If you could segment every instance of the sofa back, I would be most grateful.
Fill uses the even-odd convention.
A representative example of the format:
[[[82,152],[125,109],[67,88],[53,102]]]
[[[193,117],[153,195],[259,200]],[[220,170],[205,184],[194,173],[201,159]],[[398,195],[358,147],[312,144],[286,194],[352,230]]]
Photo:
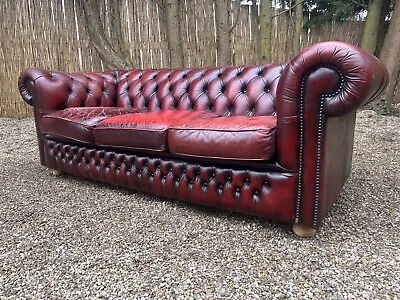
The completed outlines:
[[[186,110],[211,111],[223,115],[245,115],[254,116],[275,114],[275,102],[277,85],[284,66],[268,64],[270,65],[236,67],[192,69],[136,70],[119,72],[117,80],[117,107],[130,107],[152,111],[173,109]]]

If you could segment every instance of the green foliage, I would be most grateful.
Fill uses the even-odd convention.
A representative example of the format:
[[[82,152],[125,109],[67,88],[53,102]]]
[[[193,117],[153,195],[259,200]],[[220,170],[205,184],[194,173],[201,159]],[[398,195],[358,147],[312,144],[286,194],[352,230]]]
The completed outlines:
[[[353,17],[362,12],[366,10],[368,6],[368,1],[334,0],[333,1],[327,0],[306,0],[304,5],[305,13],[310,15],[310,18],[304,25],[305,28],[322,25],[334,21],[338,22],[342,22],[351,17]]]

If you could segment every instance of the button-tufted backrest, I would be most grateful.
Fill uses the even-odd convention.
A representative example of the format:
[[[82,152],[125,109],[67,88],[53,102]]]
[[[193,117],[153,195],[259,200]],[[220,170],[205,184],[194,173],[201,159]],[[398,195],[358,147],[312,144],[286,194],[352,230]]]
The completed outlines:
[[[68,107],[77,107],[84,106],[88,107],[93,106],[115,106],[116,102],[116,88],[118,83],[117,79],[120,72],[106,72],[102,73],[92,72],[77,72],[70,74],[70,83],[68,89],[68,99],[66,105]],[[61,76],[58,72],[53,72],[52,77]],[[68,80],[64,78],[63,82],[67,84]],[[83,89],[86,88],[85,92],[78,89]]]
[[[104,73],[94,72],[80,72],[70,73],[54,71],[48,69],[36,68],[25,68],[18,79],[18,85],[22,98],[30,105],[34,105],[38,108],[44,110],[60,110],[69,107],[79,107],[116,106],[117,95],[116,91],[118,84],[118,78],[127,71],[102,72]]]
[[[236,67],[193,69],[149,70],[136,70],[119,73],[117,80],[117,106],[124,107],[130,107],[152,111],[172,109],[211,111],[223,115],[244,115],[255,116],[275,114],[275,102],[277,85],[284,66],[272,64],[268,65]]]

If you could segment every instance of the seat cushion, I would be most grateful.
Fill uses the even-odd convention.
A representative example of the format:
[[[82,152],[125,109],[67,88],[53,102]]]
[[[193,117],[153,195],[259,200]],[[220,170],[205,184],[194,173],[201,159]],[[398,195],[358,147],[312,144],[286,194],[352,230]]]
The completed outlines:
[[[93,128],[94,128],[96,124],[103,120],[113,116],[136,112],[137,110],[132,108],[112,107],[72,107],[45,115],[41,122],[41,129],[42,133],[50,137],[67,141],[71,140],[87,144],[94,144]]]
[[[242,116],[230,116],[209,119],[191,120],[177,124],[171,127],[168,132],[168,141],[170,152],[175,154],[222,159],[249,160],[270,160],[273,156],[275,152],[275,140],[276,116],[258,116],[254,117]]]
[[[170,127],[177,122],[181,123],[189,120],[193,120],[217,117],[217,114],[200,111],[172,110],[162,110],[164,111],[138,113],[134,114],[116,116],[105,120],[97,124],[94,130],[94,135],[96,144],[101,146],[118,147],[156,151],[167,151],[168,147],[167,142],[167,132]]]

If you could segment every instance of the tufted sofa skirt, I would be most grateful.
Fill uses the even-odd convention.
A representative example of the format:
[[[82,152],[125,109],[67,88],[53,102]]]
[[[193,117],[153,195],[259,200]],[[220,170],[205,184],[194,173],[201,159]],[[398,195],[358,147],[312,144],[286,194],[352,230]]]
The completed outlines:
[[[44,149],[46,165],[50,168],[74,175],[102,182],[114,184],[163,196],[182,200],[203,205],[211,206],[232,211],[240,211],[250,214],[288,222],[294,222],[294,207],[298,175],[275,170],[265,171],[249,170],[237,166],[225,167],[214,164],[210,165],[205,162],[191,162],[186,160],[172,159],[131,154],[84,146],[71,145],[51,140],[44,140]]]

